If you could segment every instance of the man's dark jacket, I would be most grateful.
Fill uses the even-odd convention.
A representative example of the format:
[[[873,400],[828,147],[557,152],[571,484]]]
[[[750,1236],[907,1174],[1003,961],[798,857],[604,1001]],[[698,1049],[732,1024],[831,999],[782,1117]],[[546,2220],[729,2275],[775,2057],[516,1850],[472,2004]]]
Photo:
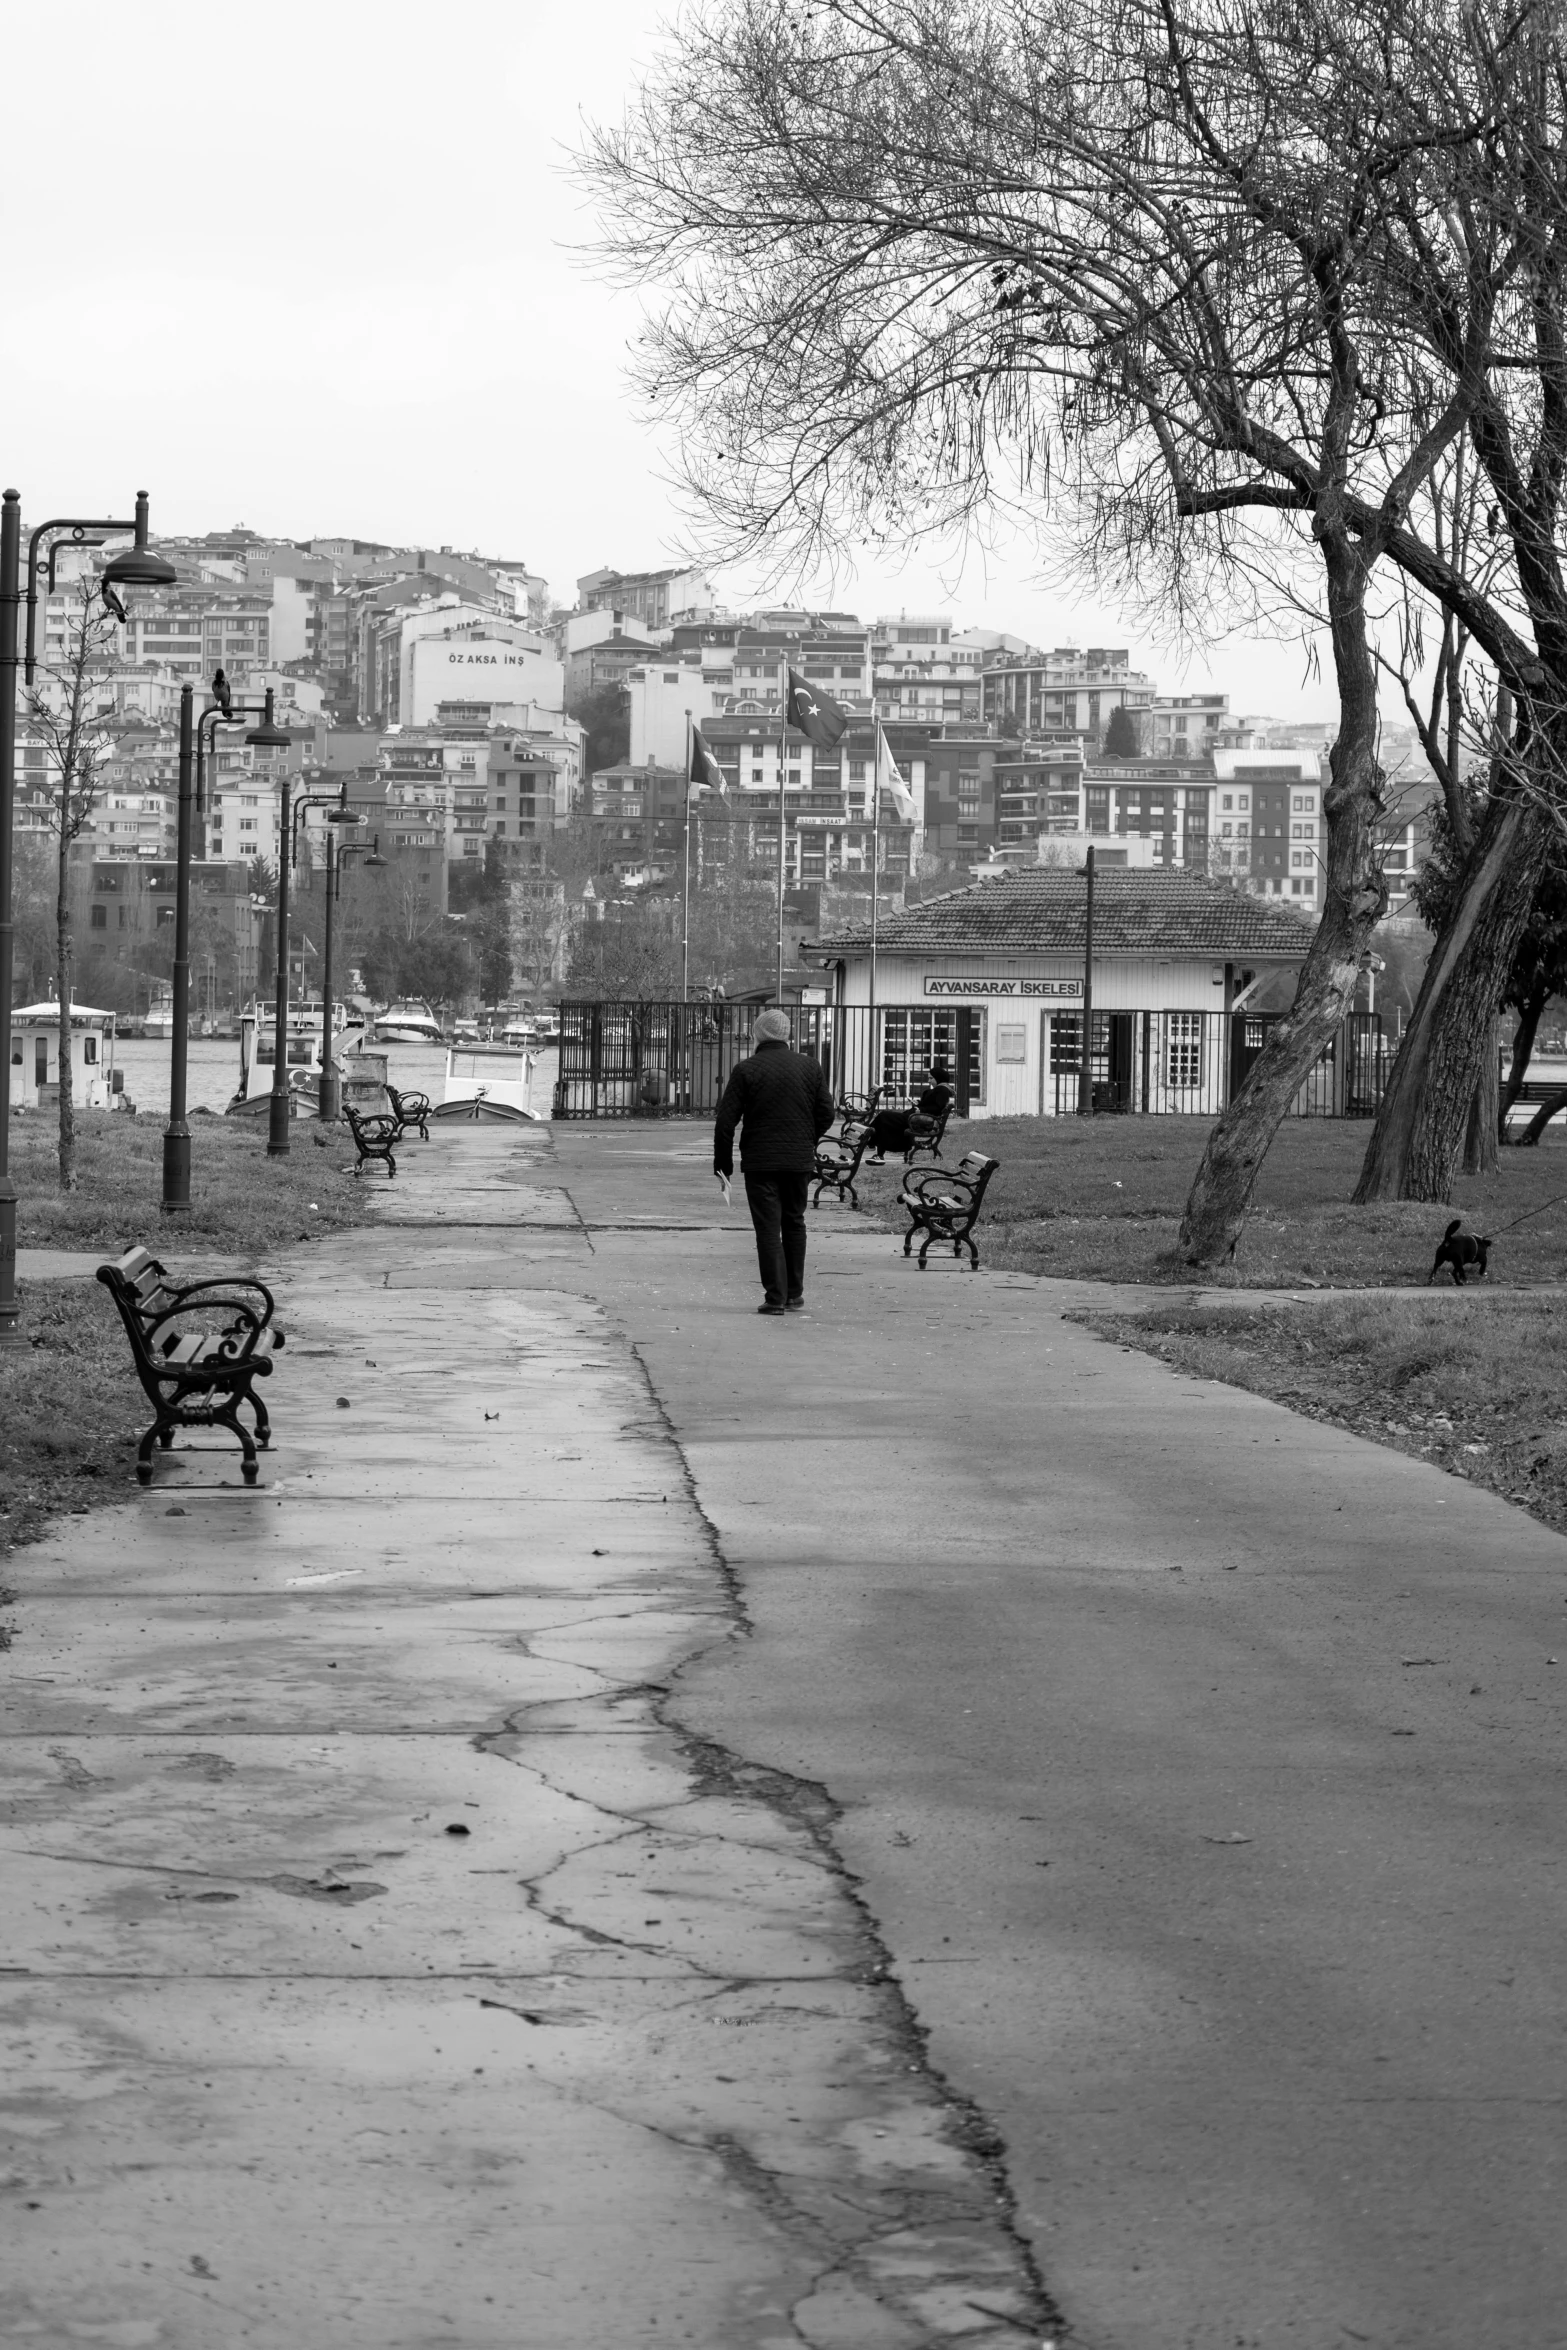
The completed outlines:
[[[736,1127],[743,1124],[742,1165],[748,1173],[792,1172],[809,1175],[814,1169],[816,1142],[832,1123],[836,1111],[824,1073],[817,1062],[779,1042],[768,1041],[732,1071],[718,1109],[714,1141],[714,1172],[727,1176],[733,1173],[733,1146]]]

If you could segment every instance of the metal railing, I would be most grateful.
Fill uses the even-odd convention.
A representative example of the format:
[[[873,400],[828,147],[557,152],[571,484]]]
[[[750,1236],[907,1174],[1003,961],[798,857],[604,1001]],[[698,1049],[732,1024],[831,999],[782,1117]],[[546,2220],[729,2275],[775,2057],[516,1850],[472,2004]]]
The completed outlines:
[[[955,1114],[1075,1115],[1079,1107],[1083,1014],[1000,1003],[981,1006],[790,1006],[793,1045],[820,1061],[836,1098],[876,1095],[885,1106],[907,1103],[923,1089],[932,1071],[944,1071],[955,1096]],[[596,1001],[562,1002],[555,1117],[591,1119],[713,1114],[734,1066],[754,1050],[754,1026],[762,1004]],[[1169,1010],[1095,1010],[1089,1043],[1094,1109],[1103,1114],[1218,1116],[1256,1058],[1277,1015]],[[1357,1013],[1342,1023],[1291,1106],[1296,1116],[1357,1117],[1375,1113],[1392,1056],[1379,1016]]]

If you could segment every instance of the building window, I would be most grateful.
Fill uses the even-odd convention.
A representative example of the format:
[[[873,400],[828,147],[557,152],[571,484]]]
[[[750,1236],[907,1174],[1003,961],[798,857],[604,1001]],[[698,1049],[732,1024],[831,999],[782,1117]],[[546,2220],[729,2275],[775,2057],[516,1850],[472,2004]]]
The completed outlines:
[[[107,906],[95,902],[90,908],[90,927],[94,929],[107,929]]]
[[[882,1076],[887,1100],[912,1099],[925,1072],[939,1059],[953,1072],[957,1064],[957,1012],[892,1009],[882,1015]],[[982,1008],[970,1013],[970,1061],[968,1073],[970,1098],[975,1104],[984,1102],[985,1037],[987,1014]]]
[[[1197,1012],[1172,1012],[1165,1015],[1166,1085],[1172,1089],[1201,1087],[1202,1081],[1204,1016]]]

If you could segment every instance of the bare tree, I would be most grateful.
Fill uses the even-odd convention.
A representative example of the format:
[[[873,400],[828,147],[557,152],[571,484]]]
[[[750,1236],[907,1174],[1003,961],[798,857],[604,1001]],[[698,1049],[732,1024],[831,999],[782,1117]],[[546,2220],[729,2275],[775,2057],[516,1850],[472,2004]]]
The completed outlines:
[[[608,248],[630,275],[676,289],[648,324],[641,379],[652,401],[680,424],[686,481],[726,543],[811,561],[854,541],[975,529],[1000,513],[1058,527],[1076,573],[1188,621],[1255,599],[1276,611],[1302,596],[1325,605],[1341,709],[1327,792],[1324,909],[1292,1003],[1209,1142],[1182,1223],[1185,1253],[1199,1263],[1233,1250],[1256,1174],[1286,1109],[1344,1013],[1386,896],[1376,835],[1384,804],[1367,599],[1376,568],[1388,559],[1445,588],[1448,568],[1412,525],[1428,477],[1465,430],[1481,388],[1489,315],[1478,304],[1440,360],[1413,324],[1390,336],[1385,281],[1416,235],[1439,245],[1457,157],[1484,135],[1487,107],[1442,0],[1384,0],[1371,40],[1325,0],[1220,0],[1185,18],[1168,0],[836,0],[787,16],[755,0],[697,13],[621,130],[595,139],[586,166],[609,214]],[[1529,646],[1491,631],[1505,661],[1532,658]]]
[[[103,784],[103,767],[110,747],[97,707],[97,686],[116,658],[116,622],[98,603],[96,581],[84,575],[67,628],[63,658],[55,664],[39,664],[45,682],[28,693],[25,704],[26,723],[44,742],[50,779],[50,824],[55,846],[55,979],[59,1006],[58,1163],[60,1190],[74,1191],[76,1134],[71,1044],[75,957],[69,882],[72,848],[88,825]]]

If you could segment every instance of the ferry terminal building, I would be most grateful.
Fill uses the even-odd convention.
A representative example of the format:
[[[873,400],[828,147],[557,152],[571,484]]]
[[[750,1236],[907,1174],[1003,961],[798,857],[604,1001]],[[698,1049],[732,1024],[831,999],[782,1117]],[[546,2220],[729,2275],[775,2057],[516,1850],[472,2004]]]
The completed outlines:
[[[869,926],[823,937],[805,953],[824,967],[839,1036],[840,1090],[883,1088],[883,1100],[907,1098],[937,1061],[951,1071],[959,1116],[1066,1115],[1077,1110],[1083,1046],[1087,884],[1078,869],[1030,868],[1006,872],[915,906],[892,909],[878,926],[873,1012]],[[1247,1012],[1247,1000],[1265,974],[1303,961],[1313,928],[1294,912],[1219,883],[1180,872],[1111,868],[1095,873],[1090,1063],[1096,1109],[1217,1115],[1261,1046],[1267,1021]],[[1323,1109],[1342,1108],[1331,1070]],[[1338,1088],[1352,1056],[1339,1053]]]

